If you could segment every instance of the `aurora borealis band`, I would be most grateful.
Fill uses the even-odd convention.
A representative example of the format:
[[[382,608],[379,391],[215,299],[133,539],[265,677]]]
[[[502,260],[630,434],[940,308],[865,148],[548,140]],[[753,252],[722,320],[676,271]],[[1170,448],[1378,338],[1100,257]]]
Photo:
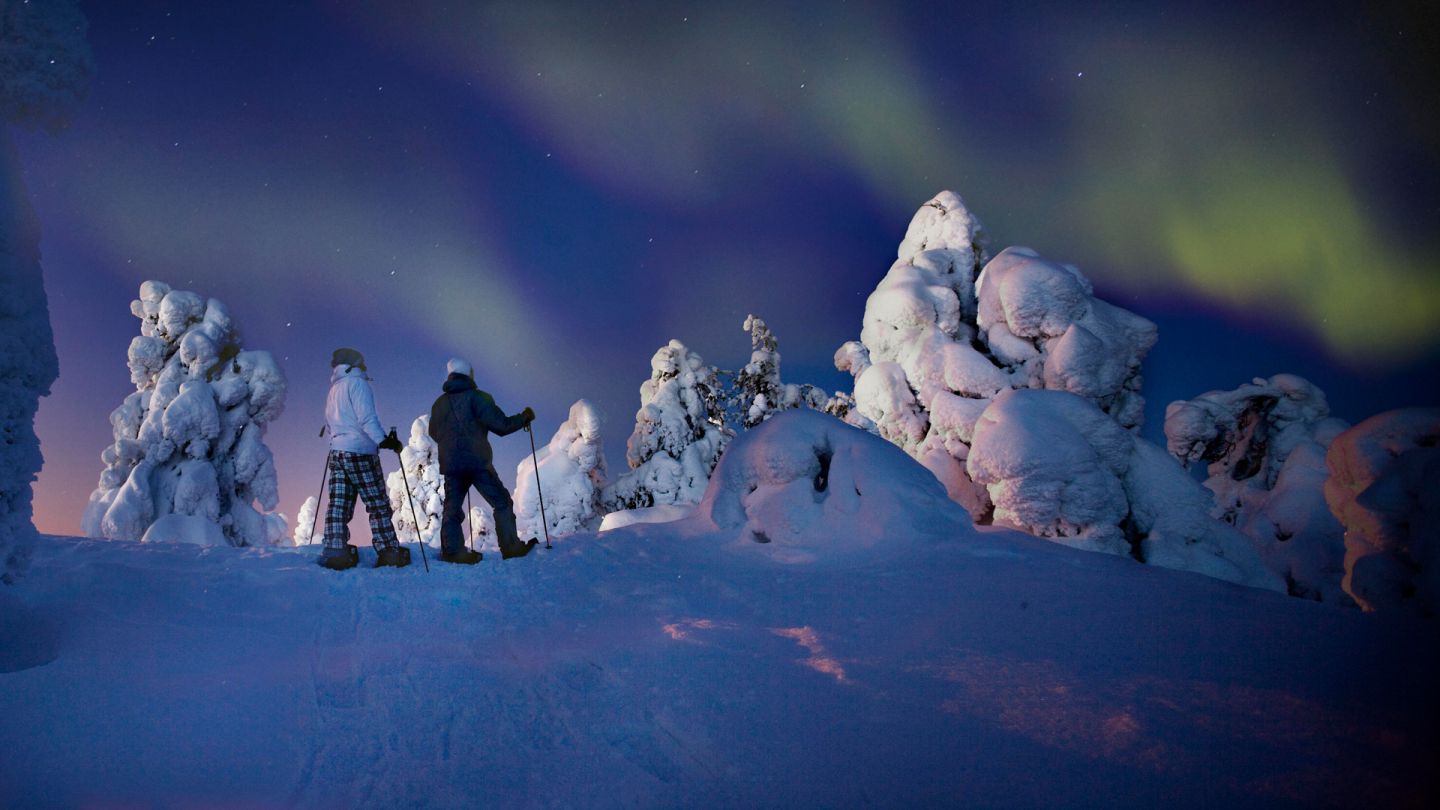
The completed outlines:
[[[1435,403],[1440,362],[1440,125],[1429,84],[1435,13],[1404,4],[1360,6],[1189,4],[602,4],[369,2],[207,4],[152,2],[86,5],[98,70],[91,97],[67,132],[17,134],[25,180],[43,226],[44,265],[62,372],[36,423],[47,462],[36,490],[36,523],[43,532],[74,534],[109,437],[108,413],[130,391],[124,349],[137,330],[126,304],[149,277],[226,301],[251,348],[271,350],[290,377],[289,406],[270,432],[287,515],[314,490],[325,454],[318,432],[331,348],[352,344],[368,354],[383,421],[403,427],[430,407],[450,355],[466,356],[505,409],[535,406],[542,441],[580,396],[602,407],[611,467],[623,464],[623,446],[653,349],[675,337],[722,367],[743,364],[749,348],[740,321],[754,311],[776,330],[787,381],[847,386],[830,361],[836,346],[858,335],[864,300],[886,270],[913,209],[941,189],[955,189],[985,222],[995,250],[1018,243],[1080,266],[1104,297],[1158,322],[1161,339],[1147,366],[1147,435],[1156,436],[1165,402],[1288,370],[1313,379],[1352,423],[1384,408]],[[496,467],[510,480],[524,440],[502,441]]]

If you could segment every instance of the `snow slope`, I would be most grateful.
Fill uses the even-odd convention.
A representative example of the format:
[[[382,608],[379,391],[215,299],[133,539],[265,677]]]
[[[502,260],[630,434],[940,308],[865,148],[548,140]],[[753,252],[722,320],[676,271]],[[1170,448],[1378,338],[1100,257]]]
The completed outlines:
[[[0,807],[104,804],[344,807],[602,806],[1421,807],[1434,800],[1436,644],[1434,623],[1411,616],[1363,613],[1073,549],[1008,531],[976,529],[944,509],[880,521],[893,506],[947,499],[936,481],[918,493],[900,465],[918,466],[901,452],[860,431],[822,429],[812,420],[790,431],[796,442],[779,442],[757,429],[738,438],[696,512],[682,520],[579,535],[517,561],[488,556],[480,565],[330,572],[313,565],[314,549],[209,547],[51,538],[37,546],[29,574],[0,595]],[[794,452],[821,437],[833,451],[824,499]],[[864,461],[864,475],[845,470],[841,459]],[[864,493],[840,502],[844,482]]]

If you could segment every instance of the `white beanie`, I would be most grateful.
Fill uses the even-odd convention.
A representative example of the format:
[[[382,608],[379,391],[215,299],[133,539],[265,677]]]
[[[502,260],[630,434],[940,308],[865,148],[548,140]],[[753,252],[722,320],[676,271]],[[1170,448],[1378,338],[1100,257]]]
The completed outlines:
[[[447,364],[447,373],[456,374],[473,377],[473,370],[470,364],[465,360],[458,358],[451,358]]]

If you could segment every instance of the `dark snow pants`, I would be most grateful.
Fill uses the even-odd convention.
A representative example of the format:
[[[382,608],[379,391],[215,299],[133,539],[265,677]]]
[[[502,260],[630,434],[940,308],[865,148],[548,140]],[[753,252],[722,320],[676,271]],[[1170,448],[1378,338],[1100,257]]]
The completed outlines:
[[[372,544],[379,549],[399,546],[392,520],[392,508],[387,496],[378,454],[362,454],[343,451],[331,451],[329,465],[329,497],[324,530],[324,543],[327,550],[341,551],[348,542],[349,534],[348,524],[354,513],[357,496],[364,501],[372,532]]]
[[[482,469],[445,474],[445,499],[441,529],[442,553],[455,554],[465,547],[462,525],[465,514],[465,501],[469,490],[472,485],[490,505],[494,515],[498,543],[501,549],[511,549],[520,546],[516,528],[516,519],[510,494],[491,464]]]

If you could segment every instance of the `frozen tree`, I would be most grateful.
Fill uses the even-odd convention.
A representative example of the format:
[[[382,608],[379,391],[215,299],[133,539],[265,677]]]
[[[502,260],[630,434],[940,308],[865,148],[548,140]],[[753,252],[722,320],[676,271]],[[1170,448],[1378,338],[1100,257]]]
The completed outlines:
[[[1070,392],[1020,389],[1003,392],[988,405],[975,426],[966,469],[973,480],[984,487],[994,507],[994,522],[1073,547],[1128,556],[1154,565],[1197,572],[1245,585],[1284,591],[1282,579],[1271,572],[1242,534],[1210,516],[1212,500],[1208,492],[1163,450],[1122,427],[1091,400]]]
[[[734,375],[734,390],[729,398],[736,413],[735,421],[740,429],[751,429],[780,411],[801,407],[819,410],[826,408],[827,398],[823,392],[810,384],[786,384],[781,381],[778,341],[763,320],[752,314],[745,319],[742,327],[750,335],[752,352],[749,363]]]
[[[1353,604],[1340,586],[1344,571],[1344,530],[1326,506],[1324,488],[1328,473],[1324,456],[1333,439],[1349,426],[1331,415],[1323,392],[1299,376],[1280,374],[1226,391],[1210,391],[1191,400],[1171,403],[1166,411],[1165,430],[1169,452],[1183,463],[1206,462],[1208,475],[1205,485],[1216,498],[1211,514],[1245,533],[1272,572],[1285,579],[1290,594],[1320,601]]]
[[[286,519],[275,511],[279,495],[272,453],[262,440],[267,425],[283,411],[286,388],[285,377],[268,352],[242,350],[232,318],[222,302],[170,287],[160,281],[145,281],[130,310],[140,321],[141,334],[132,340],[128,354],[131,379],[136,388],[109,417],[115,442],[101,454],[105,468],[81,520],[87,536],[138,541],[152,523],[170,513],[203,518],[220,526],[226,541],[235,546],[274,544],[287,536]]]
[[[312,496],[305,499],[297,515],[295,528],[293,534],[293,541],[295,546],[307,545],[316,540],[314,533],[316,528],[319,503],[316,497]]]
[[[976,422],[992,398],[1004,391],[1025,387],[1065,390],[1090,400],[1122,427],[1136,428],[1142,415],[1139,366],[1157,336],[1155,326],[1147,320],[1094,298],[1091,284],[1074,266],[1047,261],[1028,248],[1009,248],[988,262],[983,227],[956,194],[946,191],[924,204],[912,219],[895,262],[867,301],[860,340],[847,343],[836,352],[836,366],[854,375],[854,409],[874,424],[880,435],[901,446],[934,472],[952,496],[982,521],[991,508],[985,490],[969,478],[965,466]],[[835,413],[849,405],[842,400],[832,404]]]
[[[412,424],[409,438],[400,455],[400,468],[387,475],[387,490],[393,511],[393,521],[396,531],[402,542],[410,542],[418,539],[435,548],[441,547],[440,530],[445,497],[444,479],[439,470],[438,445],[428,434],[430,418],[429,414],[418,417]],[[407,484],[413,503],[406,505]],[[417,518],[419,522],[418,533],[416,523]]]
[[[0,190],[0,434],[5,438],[0,443],[0,581],[9,582],[22,568],[24,549],[36,536],[32,521],[32,482],[44,463],[33,423],[41,399],[59,374],[40,262],[40,232],[22,178],[10,132],[11,125],[60,129],[87,92],[93,63],[86,39],[86,20],[71,0],[53,0],[43,3],[0,2],[0,157],[3,186]]]
[[[582,399],[572,404],[567,418],[546,446],[537,451],[540,479],[539,491],[545,498],[544,516],[550,536],[560,536],[597,528],[603,515],[600,496],[605,483],[606,472],[602,445],[600,412],[589,402]],[[515,507],[518,529],[522,536],[542,536],[542,516],[537,496],[535,464],[528,456],[518,464],[516,474]]]
[[[652,357],[652,376],[640,386],[641,406],[637,412],[635,427],[627,442],[627,471],[605,488],[601,496],[606,512],[677,503],[696,503],[702,498],[707,481],[732,433],[724,425],[724,401],[715,370],[677,340],[672,340]]]
[[[1325,485],[1325,496],[1331,510],[1345,528],[1344,588],[1366,611],[1408,609],[1434,616],[1440,609],[1440,408],[1405,408],[1376,415],[1337,436],[1330,446],[1326,460],[1331,475]]]

